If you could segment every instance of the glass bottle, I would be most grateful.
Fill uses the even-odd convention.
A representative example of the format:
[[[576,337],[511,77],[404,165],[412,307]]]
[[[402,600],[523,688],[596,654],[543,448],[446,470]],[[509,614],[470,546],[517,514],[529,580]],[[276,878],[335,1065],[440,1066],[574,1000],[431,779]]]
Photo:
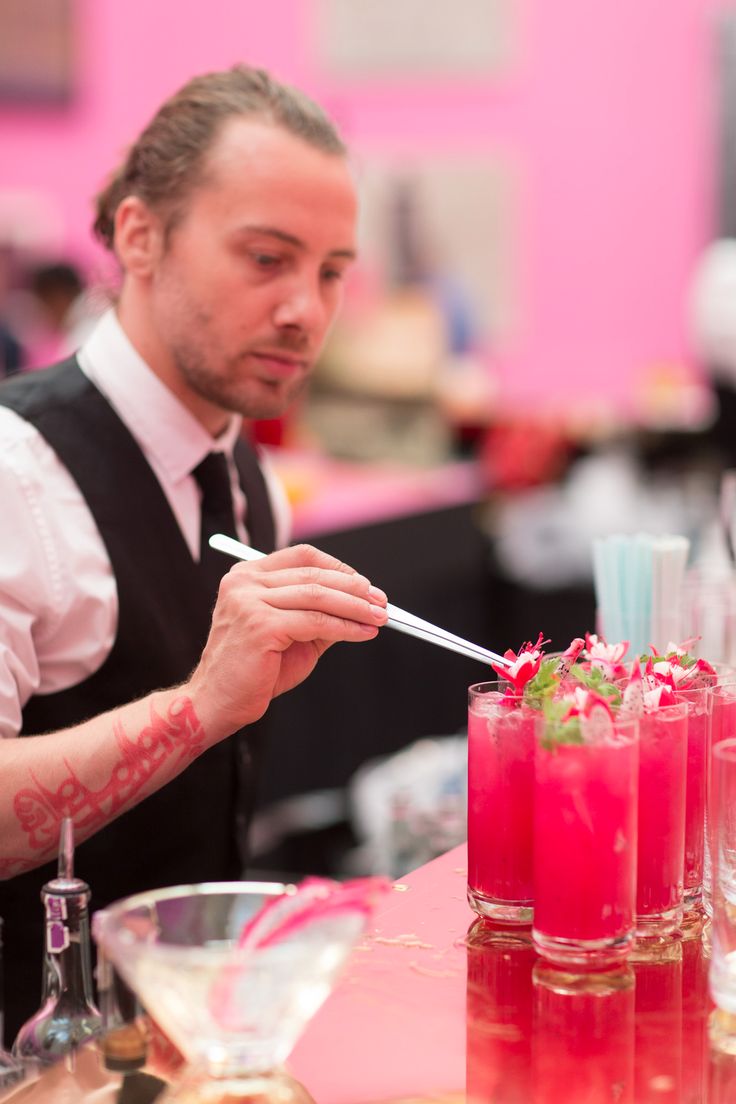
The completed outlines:
[[[89,919],[90,890],[88,885],[73,874],[73,827],[71,818],[64,818],[60,835],[58,876],[42,886],[41,899],[45,913],[45,938],[42,1000],[40,1008],[20,1029],[13,1045],[13,1054],[16,1058],[37,1060],[43,1065],[51,1065],[100,1033],[102,1025],[100,1014],[93,1001]]]

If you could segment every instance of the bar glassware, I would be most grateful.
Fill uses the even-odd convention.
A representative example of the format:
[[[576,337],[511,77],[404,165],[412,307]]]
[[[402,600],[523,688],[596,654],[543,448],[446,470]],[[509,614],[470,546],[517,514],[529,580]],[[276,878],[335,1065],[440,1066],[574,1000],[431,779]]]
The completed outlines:
[[[721,741],[736,736],[736,682],[730,674],[724,682],[719,673],[719,685],[709,688],[706,692],[707,714],[706,787],[705,816],[705,845],[703,869],[703,908],[708,917],[712,917],[712,860],[714,841],[710,827],[712,823],[713,781],[713,763],[712,748]]]
[[[707,735],[708,725],[706,687],[689,689],[677,689],[674,694],[678,702],[686,702],[688,710],[687,767],[684,875],[684,906],[686,919],[694,920],[702,911],[702,894],[705,828],[706,777],[707,755]]]
[[[645,710],[639,718],[639,780],[636,913],[637,936],[646,938],[670,935],[678,930],[682,921],[688,719],[688,705],[684,702],[675,705]]]
[[[282,1065],[304,1027],[329,994],[351,949],[366,929],[374,906],[389,886],[384,879],[361,879],[339,886],[314,879],[298,888],[272,883],[238,882],[181,886],[151,891],[118,902],[94,915],[93,932],[99,946],[189,1064],[167,1099],[228,1100],[277,1098],[289,1101]]]
[[[709,985],[712,998],[719,1009],[731,1016],[736,1016],[736,738],[718,741],[712,748],[713,761],[711,802],[712,878],[713,913],[711,935],[711,962],[709,974]]]
[[[540,717],[537,726],[534,808],[534,918],[532,935],[537,951],[549,961],[573,969],[603,969],[623,961],[633,944],[635,928],[638,781],[638,725],[636,717],[605,717],[605,724],[583,726],[579,742],[560,742],[547,718]]]
[[[468,898],[470,906],[481,916],[507,924],[527,925],[531,923],[533,908],[532,859],[532,809],[534,782],[535,711],[502,693],[507,684],[491,681],[469,687],[468,737]]]

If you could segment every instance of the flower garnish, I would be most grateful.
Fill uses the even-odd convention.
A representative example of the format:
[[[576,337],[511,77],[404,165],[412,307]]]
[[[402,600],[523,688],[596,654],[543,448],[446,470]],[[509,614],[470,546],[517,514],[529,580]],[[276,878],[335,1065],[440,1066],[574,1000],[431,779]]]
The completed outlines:
[[[608,699],[587,687],[577,686],[573,692],[572,700],[566,713],[562,719],[563,724],[574,717],[591,717],[596,709],[603,709],[609,718],[614,717]]]
[[[629,641],[624,641],[609,645],[605,639],[594,634],[586,634],[584,658],[588,660],[592,669],[599,669],[607,680],[612,681],[625,677],[627,673],[626,667],[623,660],[629,646]]]
[[[623,693],[622,709],[635,716],[639,716],[643,713],[645,706],[645,692],[639,659],[632,661],[629,679]]]
[[[677,699],[674,690],[666,684],[662,683],[650,689],[645,689],[643,697],[645,708],[649,710],[655,709],[671,705],[677,704]]]
[[[568,647],[562,654],[558,663],[557,673],[561,682],[564,682],[569,674],[572,667],[585,648],[585,641],[581,638],[574,638]]]
[[[542,745],[548,750],[554,750],[558,745],[567,744],[597,743],[610,737],[613,732],[613,712],[607,698],[584,686],[577,686],[572,694],[560,698],[547,700],[543,706],[546,722]]]
[[[660,655],[653,649],[653,655],[648,659],[646,672],[652,679],[665,682],[673,689],[696,689],[716,685],[718,678],[716,670],[705,659],[696,659],[680,648],[670,645],[665,655]]]
[[[528,682],[536,675],[540,668],[544,654],[541,648],[543,644],[548,643],[541,632],[535,646],[528,642],[522,645],[518,654],[509,648],[503,656],[510,661],[510,665],[491,664],[493,670],[501,677],[510,682],[516,696],[521,697]]]

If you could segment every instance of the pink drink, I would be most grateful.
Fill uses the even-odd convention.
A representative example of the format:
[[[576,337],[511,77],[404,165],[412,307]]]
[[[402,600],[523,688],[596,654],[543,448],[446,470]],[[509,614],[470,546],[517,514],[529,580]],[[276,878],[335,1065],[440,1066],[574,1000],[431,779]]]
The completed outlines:
[[[676,691],[676,699],[688,704],[687,766],[685,838],[684,873],[684,897],[686,910],[699,910],[701,906],[704,852],[706,781],[707,739],[707,710],[706,687]]]
[[[638,756],[635,721],[617,721],[612,739],[580,744],[555,743],[546,748],[541,740],[537,742],[534,820],[534,871],[535,905],[533,939],[539,953],[561,965],[604,967],[625,957],[633,941],[636,881]]]
[[[498,692],[497,683],[483,683],[470,688],[468,726],[468,895],[470,905],[479,915],[515,923],[530,923],[533,900],[532,875],[532,808],[534,773],[534,713],[519,702],[511,703]]]
[[[670,933],[677,930],[682,916],[688,714],[687,704],[681,704],[647,711],[640,717],[637,882],[636,912],[638,933],[642,935]]]
[[[713,917],[712,901],[712,857],[715,844],[713,829],[714,823],[712,815],[713,791],[713,769],[714,765],[712,749],[719,741],[736,736],[736,684],[733,680],[707,689],[706,696],[708,719],[708,728],[706,754],[706,786],[705,845],[703,869],[703,907],[708,916]]]

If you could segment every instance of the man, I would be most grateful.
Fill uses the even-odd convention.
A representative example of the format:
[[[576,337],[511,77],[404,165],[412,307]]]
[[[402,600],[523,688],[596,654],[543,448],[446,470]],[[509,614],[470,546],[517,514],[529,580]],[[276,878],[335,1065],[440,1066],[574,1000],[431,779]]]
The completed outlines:
[[[352,570],[311,548],[286,549],[255,564],[237,565],[217,587],[230,564],[207,547],[207,533],[224,527],[267,553],[276,543],[272,493],[252,450],[239,438],[240,417],[276,417],[301,392],[341,301],[343,275],[354,256],[356,196],[341,141],[316,105],[258,71],[239,67],[193,80],[161,107],[99,199],[96,230],[119,259],[123,279],[116,308],[104,316],[75,359],[0,387],[0,494],[4,534],[0,566],[0,734],[30,738],[0,741],[3,793],[0,803],[0,915],[5,920],[6,1018],[9,1038],[38,1002],[34,984],[41,948],[38,890],[54,868],[29,869],[55,853],[61,817],[73,815],[78,842],[77,868],[93,887],[93,907],[155,885],[240,876],[258,738],[238,730],[262,716],[272,697],[302,681],[330,642],[372,638],[385,619],[385,596]]]

